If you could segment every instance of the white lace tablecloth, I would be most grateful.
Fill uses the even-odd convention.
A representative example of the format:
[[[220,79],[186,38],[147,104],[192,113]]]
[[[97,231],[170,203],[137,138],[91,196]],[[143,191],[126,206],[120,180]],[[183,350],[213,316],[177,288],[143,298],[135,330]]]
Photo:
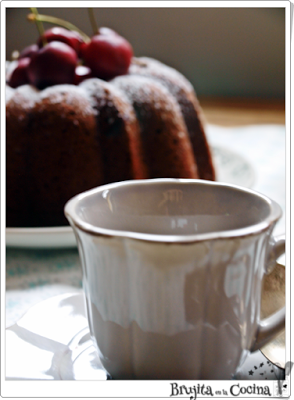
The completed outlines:
[[[286,182],[286,137],[285,126],[281,125],[256,125],[233,128],[227,128],[209,125],[207,132],[208,139],[211,144],[230,149],[244,157],[253,166],[255,173],[255,179],[252,188],[276,201],[282,207],[283,215],[275,229],[275,234],[281,234],[285,233]]]
[[[33,305],[47,298],[64,293],[78,292],[82,291],[82,272],[77,249],[27,249],[7,248],[6,259],[6,326],[9,326],[15,322]],[[246,158],[255,170],[255,181],[252,188],[268,196],[279,203],[283,210],[283,217],[276,227],[275,234],[285,233],[285,127],[278,125],[264,125],[233,128],[225,128],[209,125],[208,130],[208,139],[211,144],[230,149]]]

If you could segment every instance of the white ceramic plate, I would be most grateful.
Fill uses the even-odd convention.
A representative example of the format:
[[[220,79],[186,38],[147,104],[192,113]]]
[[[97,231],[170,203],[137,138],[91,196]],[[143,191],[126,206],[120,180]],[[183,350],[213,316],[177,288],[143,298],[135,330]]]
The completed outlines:
[[[227,183],[234,184],[248,188],[252,187],[255,180],[255,173],[253,168],[248,161],[238,154],[231,150],[218,146],[212,146],[212,152],[216,173],[216,180],[219,182],[223,182]]]
[[[65,226],[63,227],[57,227],[35,228],[6,228],[6,246],[10,247],[33,248],[67,248],[76,247],[76,243],[74,234],[72,228],[69,226]]]
[[[6,228],[6,245],[11,247],[34,248],[59,248],[76,247],[75,237],[71,227],[67,226],[63,227],[33,228]],[[255,177],[254,171],[251,165],[241,156],[230,150],[216,146],[212,146],[212,150],[217,177],[217,181],[240,185],[249,188],[253,185]]]
[[[6,379],[15,380],[107,380],[107,375],[103,368],[90,338],[85,309],[83,293],[73,294],[71,293],[57,296],[41,302],[33,307],[15,324],[6,329]],[[244,363],[237,372],[235,378],[239,380],[276,380],[281,378],[285,372],[271,363],[261,352],[258,351],[249,355]]]

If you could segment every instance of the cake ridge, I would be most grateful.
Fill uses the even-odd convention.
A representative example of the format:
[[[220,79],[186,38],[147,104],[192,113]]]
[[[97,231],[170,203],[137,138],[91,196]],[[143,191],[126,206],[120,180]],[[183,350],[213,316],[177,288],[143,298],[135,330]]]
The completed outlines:
[[[215,180],[216,177],[209,145],[206,138],[205,129],[205,119],[194,89],[192,85],[183,74],[164,64],[159,61],[149,57],[141,57],[139,58],[134,58],[130,66],[129,74],[134,75],[141,75],[151,77],[161,82],[177,100],[182,111],[192,145],[199,172],[199,177],[202,179]]]

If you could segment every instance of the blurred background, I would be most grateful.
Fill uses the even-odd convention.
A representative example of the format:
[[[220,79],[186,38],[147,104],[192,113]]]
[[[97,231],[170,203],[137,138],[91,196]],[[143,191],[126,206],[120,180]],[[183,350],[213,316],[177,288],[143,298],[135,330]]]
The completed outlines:
[[[144,55],[158,59],[182,72],[192,83],[200,99],[210,98],[246,98],[275,100],[283,102],[285,94],[285,8],[95,8],[95,14],[98,26],[108,26],[127,38],[131,42],[136,56]],[[26,16],[30,12],[28,8],[8,8],[7,13],[6,34],[7,52],[7,59],[10,59],[12,51],[19,50],[36,41],[38,34],[36,26],[26,20]],[[92,34],[87,8],[38,8],[39,13],[47,14],[68,20],[88,34]],[[47,29],[53,25],[44,24]]]

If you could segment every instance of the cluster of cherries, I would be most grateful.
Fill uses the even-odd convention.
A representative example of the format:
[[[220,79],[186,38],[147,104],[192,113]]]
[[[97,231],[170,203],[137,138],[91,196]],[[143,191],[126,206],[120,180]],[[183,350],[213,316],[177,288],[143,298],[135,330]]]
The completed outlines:
[[[69,30],[61,27],[54,27],[44,32],[37,43],[26,47],[19,55],[15,67],[8,78],[8,84],[14,88],[26,84],[31,84],[40,89],[57,84],[78,84],[85,79],[92,77],[97,77],[101,79],[108,80],[116,76],[126,74],[130,65],[133,54],[132,48],[128,41],[111,29],[107,28],[100,28],[99,33],[95,35],[86,43],[78,32]]]

